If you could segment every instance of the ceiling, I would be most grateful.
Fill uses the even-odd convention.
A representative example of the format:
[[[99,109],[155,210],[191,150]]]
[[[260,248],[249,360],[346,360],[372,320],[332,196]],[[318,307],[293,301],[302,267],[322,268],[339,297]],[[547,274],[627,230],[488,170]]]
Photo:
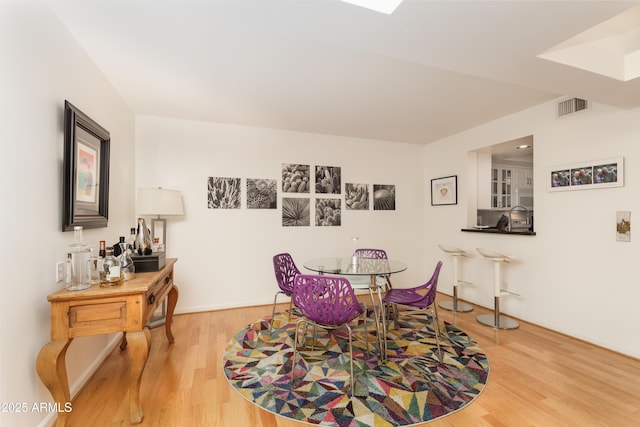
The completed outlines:
[[[481,1],[450,1],[406,0],[389,16],[336,0],[45,0],[136,114],[161,116],[390,141],[425,144],[558,97],[574,96],[624,109],[640,107],[640,79],[620,80],[537,56],[640,4],[636,1]]]
[[[476,150],[477,153],[491,154],[492,163],[507,165],[533,166],[533,161],[534,139],[532,134],[509,141],[501,142]]]

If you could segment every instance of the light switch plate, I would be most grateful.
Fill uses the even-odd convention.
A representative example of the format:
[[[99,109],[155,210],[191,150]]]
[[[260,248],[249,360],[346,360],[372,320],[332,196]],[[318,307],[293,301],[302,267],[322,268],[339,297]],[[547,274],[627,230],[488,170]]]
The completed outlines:
[[[56,263],[56,282],[60,282],[64,280],[64,262],[61,261]]]

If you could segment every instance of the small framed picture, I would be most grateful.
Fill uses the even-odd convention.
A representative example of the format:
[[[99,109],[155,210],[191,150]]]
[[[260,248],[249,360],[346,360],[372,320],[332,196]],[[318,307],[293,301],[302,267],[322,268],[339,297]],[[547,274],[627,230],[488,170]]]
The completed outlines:
[[[450,205],[457,205],[457,175],[433,179],[431,179],[431,206]]]
[[[616,240],[622,242],[631,242],[631,237],[630,233],[631,231],[631,222],[630,218],[631,212],[629,211],[616,211]]]

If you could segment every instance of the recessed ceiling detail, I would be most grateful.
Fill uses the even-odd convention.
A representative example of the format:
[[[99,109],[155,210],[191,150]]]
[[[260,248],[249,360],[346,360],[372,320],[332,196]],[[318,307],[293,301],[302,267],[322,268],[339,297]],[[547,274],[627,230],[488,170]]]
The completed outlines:
[[[539,55],[540,58],[581,69],[622,81],[629,81],[640,77],[640,5],[604,22],[556,46]]]
[[[392,14],[395,10],[400,4],[404,0],[342,0],[342,1],[361,7],[376,11],[377,12],[388,14]]]

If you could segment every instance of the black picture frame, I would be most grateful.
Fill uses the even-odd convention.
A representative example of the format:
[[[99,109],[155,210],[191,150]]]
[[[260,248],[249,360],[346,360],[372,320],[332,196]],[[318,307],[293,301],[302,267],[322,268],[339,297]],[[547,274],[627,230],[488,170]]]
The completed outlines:
[[[68,101],[65,101],[64,114],[63,214],[62,231],[72,230],[76,226],[81,226],[86,229],[107,227],[108,219],[109,184],[110,138],[109,132]]]
[[[431,206],[452,205],[457,205],[457,175],[453,175],[453,176],[431,179]]]

